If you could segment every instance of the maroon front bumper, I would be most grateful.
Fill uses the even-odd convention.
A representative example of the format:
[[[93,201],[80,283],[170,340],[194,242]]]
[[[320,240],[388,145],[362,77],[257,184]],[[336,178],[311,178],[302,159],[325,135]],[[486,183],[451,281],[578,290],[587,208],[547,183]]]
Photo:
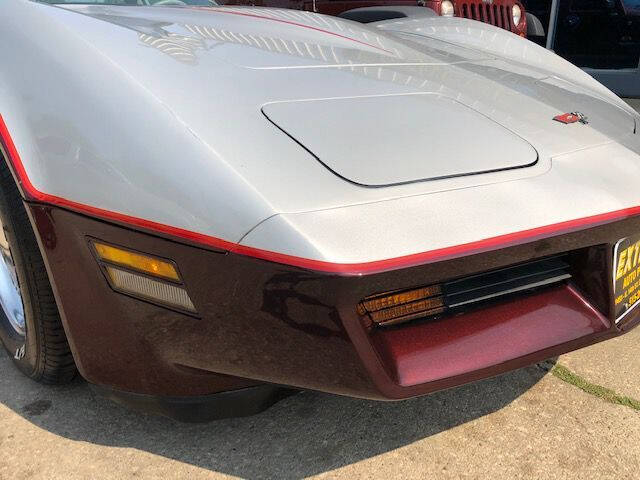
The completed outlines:
[[[624,333],[639,322],[638,311],[627,316],[623,325],[615,325],[612,318],[611,256],[614,242],[640,230],[640,218],[636,217],[492,251],[388,272],[357,276],[320,273],[212,249],[146,233],[53,207],[31,204],[28,208],[37,229],[69,340],[80,372],[89,382],[122,391],[161,396],[200,396],[267,383],[374,399],[399,399],[428,393],[505,372]],[[569,283],[492,304],[467,313],[430,322],[417,322],[387,329],[368,329],[355,309],[359,300],[373,293],[434,283],[569,251],[575,275]],[[199,318],[178,313],[112,291],[88,246],[88,236],[176,261]]]

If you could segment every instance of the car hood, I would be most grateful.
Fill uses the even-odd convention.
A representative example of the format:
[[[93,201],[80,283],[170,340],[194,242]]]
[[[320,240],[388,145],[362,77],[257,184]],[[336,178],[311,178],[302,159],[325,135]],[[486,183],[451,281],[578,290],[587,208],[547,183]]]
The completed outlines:
[[[320,161],[339,176],[358,184],[370,186],[382,186],[476,174],[531,166],[537,162],[537,153],[530,144],[497,123],[488,119],[472,109],[450,98],[435,94],[408,94],[270,103],[262,108],[269,119],[303,145]],[[483,133],[470,141],[460,141],[458,126],[466,131]]]
[[[217,144],[205,125],[198,125],[199,110],[220,109],[220,99],[213,100],[221,71],[236,78],[235,85],[224,85],[230,100],[223,108],[259,111],[284,132],[313,154],[322,164],[341,177],[362,185],[384,186],[527,167],[536,163],[539,155],[548,157],[599,145],[625,136],[634,130],[634,117],[598,94],[541,69],[452,42],[404,31],[384,31],[335,18],[295,11],[247,8],[156,8],[74,6],[73,10],[130,31],[130,39],[167,59],[161,71],[148,71],[148,63],[129,63],[122,44],[101,45],[101,50],[109,54],[156,92],[200,134]],[[562,125],[552,120],[558,114],[579,111],[589,118],[589,125]],[[176,86],[189,84],[188,97],[183,90],[176,98]]]
[[[29,178],[35,189],[72,202],[238,243],[269,217],[293,223],[293,215],[386,204],[419,197],[428,205],[465,191],[513,208],[499,211],[521,219],[522,205],[538,205],[531,198],[555,199],[553,205],[576,205],[573,211],[558,210],[558,216],[572,218],[598,210],[583,198],[559,199],[555,197],[576,181],[566,172],[575,172],[583,185],[591,182],[580,159],[603,144],[624,144],[633,134],[634,118],[609,91],[551,53],[505,31],[477,22],[439,18],[366,26],[336,18],[291,10],[222,7],[218,8],[78,6],[64,8],[27,1],[7,3],[12,20],[0,32],[0,39],[16,46],[0,52],[3,62],[13,67],[0,71],[0,112],[12,132]],[[553,120],[556,115],[577,110],[589,117],[588,124],[564,125]],[[553,176],[558,179],[551,192],[527,189],[535,179]],[[434,214],[417,213],[413,223],[438,230]],[[397,236],[411,241],[407,251],[423,242],[396,231]],[[478,218],[475,201],[463,204]],[[314,245],[322,239],[300,234]],[[375,218],[383,229],[390,219]],[[455,222],[461,230],[474,222]],[[600,196],[591,201],[603,206]],[[532,62],[530,52],[542,60]]]

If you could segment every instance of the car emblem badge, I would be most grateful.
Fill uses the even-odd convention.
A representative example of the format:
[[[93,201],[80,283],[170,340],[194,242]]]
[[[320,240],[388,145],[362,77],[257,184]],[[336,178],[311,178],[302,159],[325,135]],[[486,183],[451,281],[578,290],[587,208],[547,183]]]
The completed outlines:
[[[585,125],[589,123],[588,121],[588,117],[583,114],[579,112],[570,112],[572,113],[567,113],[554,117],[553,120],[557,121],[564,124],[570,124],[578,122]]]

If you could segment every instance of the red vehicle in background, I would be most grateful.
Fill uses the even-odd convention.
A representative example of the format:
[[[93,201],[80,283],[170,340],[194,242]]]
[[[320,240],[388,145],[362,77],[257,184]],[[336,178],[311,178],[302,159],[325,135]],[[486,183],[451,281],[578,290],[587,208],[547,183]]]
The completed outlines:
[[[394,6],[422,6],[430,9],[443,16],[454,16],[472,19],[488,23],[510,31],[523,37],[527,37],[527,18],[523,5],[517,0],[363,0],[218,0],[218,3],[228,5],[242,5],[286,8],[309,11],[330,15],[338,16],[347,11],[363,7]]]

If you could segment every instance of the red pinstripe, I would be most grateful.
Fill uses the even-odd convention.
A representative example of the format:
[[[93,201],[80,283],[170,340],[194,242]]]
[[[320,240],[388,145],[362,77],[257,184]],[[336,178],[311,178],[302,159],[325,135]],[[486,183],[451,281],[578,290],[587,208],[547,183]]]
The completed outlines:
[[[640,206],[632,207],[493,237],[464,244],[404,256],[371,262],[345,264],[328,262],[289,255],[241,245],[211,236],[87,205],[42,192],[35,188],[28,177],[19,154],[3,119],[0,114],[0,137],[8,154],[10,163],[24,194],[28,199],[64,208],[92,216],[187,240],[199,244],[225,250],[242,255],[264,260],[322,272],[344,275],[353,275],[368,274],[408,267],[505,247],[528,242],[539,238],[557,235],[619,220],[640,214]]]

